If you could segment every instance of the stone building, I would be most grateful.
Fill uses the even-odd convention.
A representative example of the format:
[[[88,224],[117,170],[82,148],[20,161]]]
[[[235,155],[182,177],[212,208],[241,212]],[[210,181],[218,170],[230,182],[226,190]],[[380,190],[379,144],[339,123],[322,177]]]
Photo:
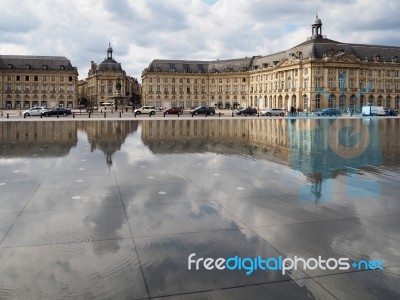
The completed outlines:
[[[64,107],[76,107],[78,92],[77,86],[78,74],[77,68],[72,66],[70,61],[66,57],[48,56],[0,55],[0,108],[5,109],[20,109],[38,106],[51,107],[57,106]]]
[[[329,39],[322,34],[322,22],[317,16],[312,25],[312,35],[304,42],[290,49],[269,55],[238,59],[210,61],[153,60],[142,73],[143,101],[147,105],[166,106],[180,106],[191,107],[200,105],[215,106],[226,108],[239,105],[260,108],[284,108],[288,111],[291,106],[306,111],[313,111],[329,107],[335,107],[343,111],[350,110],[359,111],[362,105],[371,104],[399,109],[400,99],[399,75],[400,71],[400,47],[343,43]]]
[[[117,62],[113,57],[113,49],[110,44],[107,52],[107,56],[102,63],[98,64],[93,61],[91,62],[91,66],[86,79],[79,82],[79,101],[80,105],[89,106],[100,105],[104,102],[112,102],[118,105],[133,105],[134,101],[140,101],[140,86],[138,82],[135,78],[127,76],[120,63]]]

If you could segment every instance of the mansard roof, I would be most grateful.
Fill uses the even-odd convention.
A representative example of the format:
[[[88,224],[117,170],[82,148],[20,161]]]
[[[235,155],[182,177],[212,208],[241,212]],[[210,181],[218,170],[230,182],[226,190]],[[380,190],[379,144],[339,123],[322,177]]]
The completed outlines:
[[[0,69],[24,69],[41,70],[45,69],[50,70],[77,70],[71,64],[70,60],[65,57],[61,56],[45,56],[11,55],[0,55]]]
[[[153,72],[166,72],[189,73],[196,73],[219,72],[236,72],[245,71],[249,70],[251,63],[252,58],[241,58],[237,59],[222,60],[210,61],[204,61],[182,60],[153,60],[149,65],[146,71]]]
[[[255,65],[259,67],[273,66],[286,59],[292,60],[299,59],[308,59],[313,58],[318,59],[322,59],[326,57],[338,57],[342,55],[350,56],[359,61],[391,62],[398,62],[398,58],[400,58],[400,47],[392,46],[371,45],[347,43],[344,43],[321,37],[312,38],[296,46],[284,51],[269,55],[258,57],[254,60],[253,69]]]

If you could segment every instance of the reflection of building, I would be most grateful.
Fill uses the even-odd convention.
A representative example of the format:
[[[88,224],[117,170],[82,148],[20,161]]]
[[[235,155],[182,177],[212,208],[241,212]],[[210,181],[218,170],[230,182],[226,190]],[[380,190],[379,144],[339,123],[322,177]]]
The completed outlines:
[[[400,63],[399,59],[400,47],[366,45],[343,43],[328,39],[322,35],[322,22],[317,16],[312,26],[312,36],[302,43],[288,50],[270,55],[239,59],[211,61],[195,61],[153,60],[142,73],[143,99],[145,104],[161,106],[175,105],[188,107],[200,105],[227,107],[238,105],[246,105],[259,108],[280,107],[288,110],[292,105],[300,109],[313,110],[328,107],[336,107],[342,110],[349,109],[358,110],[362,105],[367,103],[399,109],[400,101]]]
[[[80,128],[87,132],[89,142],[91,145],[91,151],[98,149],[102,151],[105,154],[107,163],[110,167],[112,164],[112,158],[113,154],[121,149],[121,147],[125,141],[126,137],[132,133],[137,131],[138,126],[138,122],[108,121],[100,121],[98,122],[84,122],[80,123]]]
[[[107,50],[107,56],[102,63],[97,64],[93,61],[91,62],[91,66],[86,79],[79,82],[79,100],[81,105],[87,105],[92,106],[101,104],[103,102],[113,102],[118,105],[132,105],[140,103],[140,86],[138,82],[135,78],[127,76],[120,63],[117,62],[113,57],[113,50],[111,44]],[[117,90],[117,84],[119,80],[121,84],[121,89]]]
[[[344,172],[352,172],[356,170],[378,167],[383,163],[396,166],[400,165],[399,153],[400,149],[398,144],[392,142],[400,140],[400,134],[397,129],[400,124],[400,119],[387,119],[383,120],[373,119],[305,119],[301,120],[291,119],[217,119],[209,120],[205,119],[191,120],[158,120],[142,122],[142,140],[155,154],[196,153],[202,153],[209,152],[227,155],[244,155],[288,165],[293,169],[305,175],[310,183],[308,192],[312,194],[317,200],[321,196],[324,181],[330,178],[335,178]],[[375,172],[381,171],[377,168]]]
[[[39,106],[55,107],[53,106],[74,107],[77,105],[77,84],[78,72],[75,66],[74,68],[66,57],[46,56],[0,55],[0,108],[6,109],[15,108],[27,108]]]
[[[114,121],[54,121],[38,122],[34,121],[32,122],[0,122],[0,153],[0,157],[11,157],[15,158],[22,157],[26,158],[43,157],[54,157],[67,155],[71,149],[77,145],[78,139],[77,134],[78,130],[82,130],[87,133],[88,139],[91,145],[92,152],[98,149],[104,153],[108,165],[112,165],[112,155],[119,150],[125,141],[127,136],[136,131],[138,127],[138,122]]]
[[[19,122],[0,122],[0,143],[3,147],[0,147],[0,157],[10,157],[14,158],[21,157],[25,158],[46,157],[57,157],[67,155],[71,149],[77,145],[77,122]]]

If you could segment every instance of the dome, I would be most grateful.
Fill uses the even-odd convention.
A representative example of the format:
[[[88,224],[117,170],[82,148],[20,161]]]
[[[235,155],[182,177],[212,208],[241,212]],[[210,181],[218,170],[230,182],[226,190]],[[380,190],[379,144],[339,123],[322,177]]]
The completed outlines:
[[[314,24],[317,25],[322,25],[322,22],[320,18],[319,19],[317,14],[316,17],[314,21]]]
[[[113,59],[107,58],[100,64],[95,68],[97,69],[95,70],[104,72],[107,71],[112,71],[121,72],[123,71],[121,66],[118,62]]]

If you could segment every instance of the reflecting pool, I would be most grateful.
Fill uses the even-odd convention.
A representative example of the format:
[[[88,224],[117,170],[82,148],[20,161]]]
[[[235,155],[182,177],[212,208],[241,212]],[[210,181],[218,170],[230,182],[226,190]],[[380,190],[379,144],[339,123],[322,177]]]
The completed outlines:
[[[330,119],[321,119],[229,119],[199,120],[177,119],[138,121],[90,121],[0,122],[0,299],[64,299],[68,297],[82,299],[158,299],[265,299],[267,295],[272,299],[398,299],[400,295],[400,192],[400,119]],[[295,265],[282,272],[282,260]],[[218,267],[217,258],[227,263]]]

